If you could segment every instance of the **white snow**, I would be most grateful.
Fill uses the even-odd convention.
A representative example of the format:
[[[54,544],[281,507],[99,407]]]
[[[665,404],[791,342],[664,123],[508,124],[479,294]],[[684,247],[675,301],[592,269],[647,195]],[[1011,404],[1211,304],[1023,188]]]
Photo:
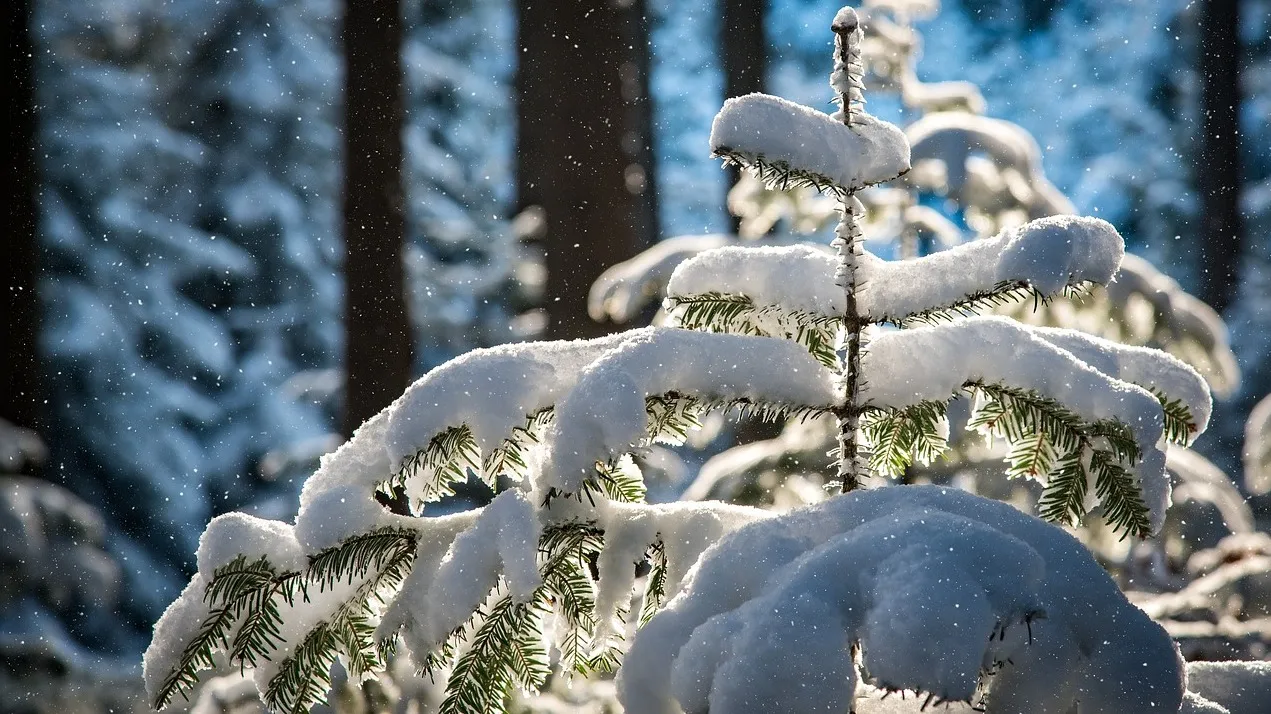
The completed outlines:
[[[533,508],[521,490],[511,489],[502,493],[481,511],[472,525],[457,536],[435,572],[426,597],[427,618],[421,623],[423,640],[437,643],[468,619],[483,602],[502,576],[515,600],[523,602],[529,599],[541,581],[536,562],[540,528]]]
[[[1023,282],[1048,295],[1085,282],[1105,284],[1112,279],[1123,254],[1123,241],[1112,225],[1098,219],[1066,216],[1040,219],[1004,231],[995,238],[966,243],[951,249],[912,260],[884,261],[865,251],[860,257],[856,275],[862,287],[858,295],[858,309],[872,321],[900,320],[919,312],[948,307],[965,300],[968,294],[989,291],[1002,282]],[[784,247],[723,247],[705,251],[678,265],[667,286],[669,298],[712,292],[746,295],[759,306],[777,306],[825,315],[843,315],[846,307],[842,289],[835,284],[836,257],[808,244]]]
[[[988,711],[1068,711],[1079,698],[1083,709],[1124,712],[1176,711],[1183,695],[1182,665],[1167,633],[1127,601],[1085,548],[1063,531],[1003,504],[952,489],[929,487],[889,487],[850,494],[739,529],[705,552],[682,592],[636,636],[617,678],[619,697],[629,714],[670,714],[674,712],[803,711],[848,711],[857,681],[848,644],[860,640],[864,667],[880,686],[914,688],[955,699],[971,697],[981,668],[1008,657],[1014,662],[993,677]],[[1043,610],[1047,618],[1031,622],[1032,643],[1023,616]]]
[[[1159,401],[1145,389],[1103,373],[1034,333],[1033,329],[1001,317],[975,317],[944,325],[887,332],[874,336],[862,359],[863,400],[879,406],[903,408],[925,400],[946,400],[968,381],[999,383],[1034,391],[1055,399],[1088,421],[1115,418],[1129,426],[1143,455],[1134,472],[1138,474],[1154,531],[1160,529],[1169,500],[1169,483],[1164,470],[1163,421]]]
[[[484,454],[511,436],[514,428],[524,426],[528,416],[551,406],[569,390],[586,365],[625,340],[638,338],[647,331],[636,330],[597,339],[516,344],[475,351],[444,364],[413,383],[392,405],[363,424],[348,442],[322,459],[320,469],[307,480],[301,494],[295,534],[308,553],[337,544],[349,536],[375,526],[413,527],[413,519],[390,514],[374,499],[373,486],[389,478],[402,459],[427,446],[432,437],[450,427],[466,423]]]
[[[1157,349],[1126,345],[1099,338],[1079,331],[1050,327],[1029,327],[1034,334],[1075,356],[1098,371],[1120,380],[1163,393],[1169,399],[1180,399],[1189,410],[1197,427],[1188,443],[1207,429],[1212,410],[1212,397],[1207,383],[1193,368],[1175,357]]]
[[[388,603],[376,633],[376,641],[389,638],[403,627],[403,639],[411,652],[422,658],[438,644],[431,631],[425,632],[424,624],[433,622],[432,607],[442,603],[434,603],[429,595],[442,560],[449,554],[451,546],[458,535],[472,527],[482,513],[481,508],[446,516],[424,519],[420,526],[425,530],[420,537],[410,572],[396,596]],[[444,612],[438,619],[446,619]]]
[[[300,505],[295,528],[296,538],[308,553],[336,545],[350,536],[376,525],[389,525],[402,518],[389,513],[374,499],[374,486],[391,476],[392,463],[387,457],[383,444],[383,437],[387,421],[387,411],[382,411],[359,427],[350,439],[335,451],[322,457],[319,469],[306,480],[300,495]]]
[[[1052,216],[1034,220],[1022,226],[1004,232],[1005,243],[999,261],[998,274],[1003,280],[1013,276],[1025,280],[1044,294],[1051,294],[1074,282],[1087,281],[1104,284],[1111,280],[1124,254],[1124,243],[1114,227],[1103,219],[1075,216]]]
[[[584,479],[593,473],[595,461],[610,458],[643,441],[647,425],[646,398],[674,392],[699,398],[724,401],[744,399],[767,404],[830,408],[837,400],[833,373],[815,360],[801,345],[784,339],[696,332],[673,328],[651,328],[634,335],[583,370],[573,390],[557,406],[556,417],[544,437],[549,449],[535,488],[543,493],[551,486],[569,493],[578,493]]]
[[[1166,467],[1175,478],[1171,499],[1175,505],[1193,500],[1213,505],[1219,511],[1224,526],[1232,533],[1252,533],[1256,531],[1255,516],[1241,491],[1224,472],[1211,462],[1191,449],[1171,448],[1166,453]]]
[[[911,146],[914,182],[921,187],[947,193],[965,207],[1005,208],[991,203],[1005,199],[1024,206],[1028,219],[1073,211],[1073,205],[1046,178],[1042,169],[1041,152],[1036,140],[1024,129],[1008,121],[957,111],[927,113],[904,129]],[[990,185],[1002,185],[999,190],[984,190]],[[995,196],[1005,189],[1006,196]],[[939,167],[932,171],[931,164]]]
[[[290,525],[277,521],[263,519],[237,512],[231,512],[216,517],[208,525],[200,538],[196,561],[198,571],[209,576],[218,568],[228,564],[240,555],[244,555],[251,561],[264,556],[275,571],[279,573],[302,570],[306,564],[305,557]]]
[[[618,608],[629,604],[635,580],[634,565],[642,560],[647,548],[660,540],[667,563],[665,586],[667,600],[676,593],[684,577],[703,551],[725,534],[747,523],[773,516],[770,511],[716,502],[703,503],[633,504],[609,502],[599,511],[597,524],[605,530],[605,543],[597,564],[601,577],[596,586],[596,613],[599,624],[597,641],[601,643],[606,635],[622,634],[613,630]]]
[[[660,293],[669,276],[685,259],[707,250],[737,243],[738,237],[726,234],[676,236],[663,240],[632,258],[608,267],[592,285],[588,297],[588,314],[595,321],[607,319],[624,324],[635,317],[652,295]]]
[[[635,581],[635,565],[643,561],[647,549],[658,539],[658,520],[651,508],[629,509],[624,518],[610,518],[605,533],[604,546],[597,560],[597,567],[602,576],[596,584],[595,611],[597,626],[596,641],[603,642],[611,636],[622,632],[615,621],[619,609],[629,605]]]
[[[152,639],[143,656],[143,679],[149,699],[153,701],[164,681],[175,667],[187,643],[196,635],[210,610],[203,598],[209,581],[197,572],[177,598],[168,607],[154,626]]]
[[[1221,707],[1229,714],[1265,714],[1271,701],[1271,662],[1259,661],[1229,661],[1225,662],[1191,662],[1187,664],[1188,690]]]
[[[863,32],[860,19],[853,8],[845,6],[837,12],[831,24],[831,28],[835,35],[835,50],[833,54],[834,65],[830,77],[830,85],[838,95],[837,100],[842,111],[848,115],[854,124],[860,108],[864,103],[864,92],[862,50]]]
[[[1140,338],[1162,341],[1168,350],[1181,343],[1194,343],[1199,349],[1204,362],[1201,369],[1219,396],[1228,396],[1239,383],[1240,371],[1231,348],[1227,327],[1220,316],[1207,304],[1182,290],[1177,282],[1138,256],[1126,254],[1114,281],[1107,286],[1107,293],[1112,302],[1127,312],[1138,301],[1145,301],[1151,306],[1153,319],[1144,327]]]
[[[1099,219],[1070,216],[1059,216],[1035,220],[1021,226],[1003,231],[992,239],[974,241],[924,257],[900,261],[882,261],[867,253],[858,271],[864,286],[859,299],[860,310],[874,321],[902,319],[915,313],[954,305],[973,293],[990,291],[1001,282],[1023,282],[1045,295],[1056,294],[1066,286],[1087,282],[1106,284],[1115,273],[1124,253],[1123,240],[1111,225]]]
[[[519,343],[474,351],[450,361],[420,378],[390,407],[384,436],[389,462],[395,465],[428,444],[432,437],[452,426],[466,424],[484,455],[511,435],[512,428],[525,425],[526,417],[552,405],[567,393],[583,368],[611,349],[642,334],[645,330],[635,330],[592,340]]]
[[[1246,488],[1251,494],[1260,495],[1271,491],[1271,396],[1261,398],[1250,413],[1245,425],[1243,450],[1244,482]]]
[[[681,263],[673,272],[666,288],[668,298],[683,297],[711,292],[747,296],[759,306],[779,306],[787,310],[799,310],[819,315],[842,315],[846,309],[844,291],[833,282],[837,261],[835,254],[817,246],[802,244],[783,247],[754,247],[732,246],[707,250]]]
[[[750,94],[726,100],[712,125],[710,145],[713,152],[730,151],[742,155],[748,162],[760,159],[770,163],[783,163],[792,169],[817,175],[849,191],[893,179],[909,169],[909,149],[903,133],[895,126],[862,112],[854,113],[853,125],[849,127],[829,115],[778,97],[761,94]]]
[[[1186,691],[1179,714],[1230,714],[1229,710],[1191,691]]]

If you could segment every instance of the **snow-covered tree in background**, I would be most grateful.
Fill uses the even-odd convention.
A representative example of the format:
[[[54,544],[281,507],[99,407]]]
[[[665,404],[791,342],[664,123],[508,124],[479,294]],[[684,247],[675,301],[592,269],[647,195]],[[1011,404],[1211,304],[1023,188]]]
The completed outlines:
[[[284,448],[306,457],[333,431],[333,405],[314,404],[318,391],[338,396],[340,347],[339,110],[338,4],[331,0],[239,1],[217,3],[49,2],[36,3],[39,83],[46,333],[42,336],[51,392],[50,473],[104,512],[108,542],[125,564],[124,613],[113,624],[138,635],[180,588],[201,526],[219,512],[244,507],[281,519],[292,516],[299,481],[261,479],[257,466],[279,461]],[[511,118],[491,108],[507,105],[509,51],[511,28],[504,1],[484,0],[443,12],[410,2],[404,51],[411,111],[406,136],[411,237],[409,271],[423,369],[475,347],[534,332],[507,327],[522,308],[510,285],[534,282],[505,213],[507,178],[497,171],[509,154]],[[132,652],[143,644],[98,637],[93,643]],[[326,385],[299,399],[291,388],[302,380]]]
[[[814,185],[840,204],[833,254],[805,246],[709,250],[679,268],[669,286],[668,307],[676,323],[587,341],[528,343],[474,351],[427,374],[330,456],[305,484],[294,525],[232,512],[213,520],[199,542],[199,572],[159,622],[145,661],[146,684],[156,706],[165,707],[196,685],[201,671],[223,665],[250,668],[267,704],[281,711],[303,711],[324,697],[337,658],[354,680],[380,672],[395,653],[449,679],[442,712],[499,711],[512,687],[541,688],[554,660],[567,674],[613,669],[634,635],[617,687],[631,712],[715,711],[852,706],[859,679],[883,690],[916,689],[931,699],[977,701],[993,711],[1069,710],[1075,702],[1107,711],[1177,710],[1183,695],[1182,663],[1166,633],[1128,603],[1082,547],[1061,530],[986,499],[931,486],[860,490],[913,460],[937,458],[946,447],[945,406],[958,393],[976,398],[973,426],[1010,443],[1009,472],[1046,481],[1042,510],[1054,520],[1073,521],[1098,503],[1109,521],[1129,536],[1158,528],[1170,498],[1164,463],[1167,442],[1187,443],[1206,427],[1208,387],[1192,369],[1163,353],[998,318],[961,318],[973,306],[1022,294],[1042,298],[1110,280],[1123,256],[1120,236],[1104,221],[1072,217],[1041,219],[935,256],[888,263],[863,250],[858,191],[907,172],[910,150],[902,131],[863,112],[859,19],[848,7],[835,16],[834,88],[841,110],[830,116],[766,94],[726,101],[712,128],[712,150],[777,185]],[[833,415],[839,427],[835,480],[847,494],[787,516],[719,503],[650,505],[630,452],[658,440],[680,441],[706,411],[737,408],[766,416]],[[436,516],[434,503],[474,474],[502,492],[484,508]],[[388,488],[408,494],[414,514],[390,514],[375,496]]]
[[[43,289],[48,315],[44,337],[56,429],[49,439],[54,470],[72,490],[104,510],[113,546],[127,557],[127,621],[147,622],[176,587],[198,533],[191,526],[247,501],[256,487],[250,463],[271,446],[322,432],[327,428],[312,408],[289,401],[272,388],[305,368],[330,364],[337,343],[335,246],[317,239],[330,234],[336,136],[329,109],[331,68],[329,5],[233,3],[195,10],[179,5],[44,2],[37,5],[43,169],[43,240],[49,255]],[[191,77],[195,65],[209,74]]]
[[[541,259],[532,259],[520,241],[534,236],[540,222],[531,212],[509,221],[514,113],[510,111],[514,37],[511,2],[504,0],[468,0],[444,3],[404,2],[406,35],[404,64],[407,84],[406,179],[411,236],[406,263],[411,280],[411,316],[417,330],[421,372],[470,349],[534,336],[541,328],[541,319],[523,311],[539,297],[543,280]]]

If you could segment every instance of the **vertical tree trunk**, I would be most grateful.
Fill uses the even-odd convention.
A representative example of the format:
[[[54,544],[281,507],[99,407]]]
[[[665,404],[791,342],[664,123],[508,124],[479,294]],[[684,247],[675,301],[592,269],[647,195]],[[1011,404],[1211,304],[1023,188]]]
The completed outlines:
[[[852,190],[841,197],[841,217],[832,246],[836,249],[838,261],[834,282],[845,292],[844,326],[839,349],[839,368],[844,396],[844,405],[835,410],[838,427],[838,479],[843,493],[858,489],[866,472],[859,446],[861,369],[863,332],[866,324],[859,313],[857,272],[863,249],[863,236],[859,221],[864,212]],[[831,76],[831,84],[837,94],[844,124],[851,127],[864,105],[861,51],[863,36],[857,16],[851,13],[847,18],[836,17],[831,27],[835,34],[834,71]]]
[[[1202,138],[1196,166],[1196,182],[1200,200],[1202,267],[1200,297],[1221,313],[1236,295],[1243,236],[1240,202],[1242,173],[1240,137],[1238,124],[1241,100],[1239,82],[1239,59],[1240,53],[1238,0],[1203,0],[1201,22]]]
[[[344,190],[346,381],[342,431],[346,436],[402,393],[410,383],[412,364],[412,341],[405,297],[405,279],[402,258],[405,233],[405,211],[402,172],[402,133],[404,118],[401,57],[402,39],[401,9],[398,0],[347,0],[342,37],[346,63],[345,88],[345,183]]]
[[[30,32],[31,0],[14,0],[6,13],[5,54],[4,71],[8,97],[7,162],[4,172],[3,200],[6,206],[4,229],[5,259],[3,300],[4,306],[0,332],[0,417],[26,429],[40,426],[40,368],[37,354],[40,310],[37,293],[38,245],[36,205],[35,120],[35,102],[33,78],[33,47]]]
[[[722,0],[723,5],[720,26],[720,50],[722,55],[725,82],[724,95],[726,99],[751,93],[764,91],[766,85],[767,57],[767,43],[764,27],[764,16],[767,3],[763,0]],[[740,175],[740,167],[729,165],[726,169],[729,188],[737,183]],[[729,214],[733,232],[738,230],[740,223],[739,217]]]
[[[519,206],[541,205],[547,219],[546,253],[548,334],[556,338],[593,337],[610,329],[589,320],[585,304],[590,285],[608,265],[630,257],[653,242],[658,231],[651,142],[651,108],[648,96],[648,22],[643,0],[518,0],[518,64],[516,83],[518,119],[517,182]]]

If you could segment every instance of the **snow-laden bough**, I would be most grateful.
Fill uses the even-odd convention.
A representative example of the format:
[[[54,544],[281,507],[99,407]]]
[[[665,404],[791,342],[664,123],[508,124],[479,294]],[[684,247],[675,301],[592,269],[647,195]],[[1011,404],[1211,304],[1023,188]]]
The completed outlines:
[[[842,495],[819,505],[742,527],[705,552],[681,593],[636,636],[618,678],[619,695],[629,714],[776,711],[850,711],[861,679],[883,689],[914,690],[933,699],[982,702],[990,713],[1091,711],[1140,712],[1177,711],[1183,695],[1182,661],[1165,631],[1129,602],[1083,546],[1062,530],[998,502],[941,487],[891,487]],[[859,647],[860,673],[853,659]]]
[[[1004,231],[994,238],[977,241],[913,260],[883,261],[865,250],[856,269],[861,288],[856,305],[863,320],[902,324],[970,312],[999,300],[1031,294],[1045,298],[1090,284],[1105,285],[1113,278],[1124,254],[1123,240],[1114,228],[1102,219],[1068,216],[1043,218]],[[815,315],[843,317],[845,309],[844,291],[835,281],[836,258],[810,245],[756,248],[729,246],[706,250],[678,265],[667,286],[668,308],[690,303],[692,296],[710,294],[744,296],[759,310],[801,311]]]

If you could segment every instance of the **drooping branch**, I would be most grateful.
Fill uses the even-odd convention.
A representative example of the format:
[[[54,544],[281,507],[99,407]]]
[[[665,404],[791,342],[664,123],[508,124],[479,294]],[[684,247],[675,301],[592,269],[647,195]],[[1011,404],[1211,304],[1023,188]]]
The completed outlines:
[[[587,367],[568,396],[556,408],[556,418],[545,436],[548,445],[538,489],[577,493],[594,472],[595,462],[611,459],[648,439],[649,414],[646,399],[674,392],[707,404],[734,405],[738,400],[796,412],[809,409],[829,410],[837,403],[833,373],[797,344],[772,338],[706,333],[669,328],[652,328],[637,339],[627,341]]]
[[[860,250],[855,267],[859,287],[855,297],[861,324],[889,322],[899,325],[938,322],[1028,297],[1040,300],[1081,289],[1087,285],[1109,283],[1124,255],[1122,238],[1110,224],[1098,219],[1065,216],[1041,219],[1004,231],[994,238],[971,242],[936,254],[905,261],[886,261]],[[812,246],[754,248],[722,247],[705,251],[678,265],[667,286],[668,298],[673,304],[707,292],[746,296],[760,309],[798,311],[836,317],[846,316],[846,297],[840,284],[840,258]]]

